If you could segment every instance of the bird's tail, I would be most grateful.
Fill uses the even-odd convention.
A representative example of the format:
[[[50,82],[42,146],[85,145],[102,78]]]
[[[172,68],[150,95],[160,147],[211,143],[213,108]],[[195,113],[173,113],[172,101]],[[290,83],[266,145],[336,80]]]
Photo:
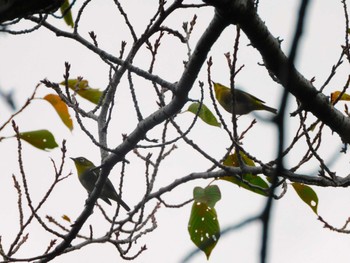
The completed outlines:
[[[120,196],[115,193],[113,194],[115,195],[108,197],[115,201],[123,207],[126,211],[130,211],[130,209],[128,205],[122,200]]]
[[[120,198],[118,201],[118,202],[126,211],[130,211],[130,209],[128,205]]]
[[[277,109],[264,105],[261,106],[263,106],[262,109],[263,110],[265,110],[275,114],[277,114]]]

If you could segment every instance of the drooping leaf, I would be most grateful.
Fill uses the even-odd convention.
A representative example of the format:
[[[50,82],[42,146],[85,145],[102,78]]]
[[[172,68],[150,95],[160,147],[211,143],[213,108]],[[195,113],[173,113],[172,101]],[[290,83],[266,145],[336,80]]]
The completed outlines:
[[[241,175],[243,180],[238,179],[234,176],[225,176],[220,178],[220,179],[228,181],[237,185],[243,188],[261,195],[267,196],[267,192],[263,190],[259,189],[259,188],[266,189],[266,191],[269,187],[269,184],[263,179],[260,176],[249,173]],[[239,167],[239,163],[238,158],[236,153],[230,155],[224,160],[223,164],[227,166],[238,167]],[[242,159],[242,160],[246,165],[251,166],[255,166],[255,164],[253,160],[252,160],[242,152],[240,152]]]
[[[74,27],[74,24],[72,16],[71,10],[66,10],[68,9],[70,5],[69,0],[64,0],[64,2],[61,6],[60,9],[61,13],[63,16],[64,20],[68,26]]]
[[[208,260],[212,251],[216,245],[220,237],[220,227],[215,208],[209,206],[204,202],[200,202],[195,200],[192,206],[192,208],[188,226],[188,230],[190,237],[194,244],[206,254]]]
[[[294,189],[297,193],[300,198],[311,208],[316,215],[318,215],[317,209],[318,207],[318,197],[316,193],[310,186],[301,183],[293,182],[292,185]]]
[[[193,192],[194,200],[197,202],[205,203],[208,206],[212,208],[214,208],[215,204],[221,199],[221,193],[219,187],[215,185],[210,185],[203,189],[204,188],[199,187],[195,187]]]
[[[221,125],[213,114],[208,108],[206,105],[202,104],[201,107],[200,111],[198,113],[199,106],[200,108],[200,103],[192,103],[187,110],[188,111],[194,113],[192,114],[197,114],[197,112],[200,119],[201,119],[206,123],[213,126],[221,127]]]
[[[52,133],[47,130],[37,130],[35,131],[23,132],[19,134],[19,137],[32,145],[42,150],[52,149],[58,147],[58,146]]]
[[[342,92],[340,91],[336,91],[332,93],[331,94],[331,103],[333,104],[338,98]],[[342,94],[339,100],[350,101],[350,95],[346,93]]]
[[[58,114],[64,124],[71,130],[73,129],[73,123],[70,114],[69,114],[67,105],[63,102],[59,96],[54,94],[47,94],[43,99],[49,102],[54,108]]]
[[[87,80],[73,79],[69,79],[68,82],[68,87],[73,90],[79,95],[84,98],[97,105],[102,95],[102,91],[98,89],[94,89],[90,87],[89,88],[88,82]],[[64,85],[66,85],[64,81],[59,84]]]

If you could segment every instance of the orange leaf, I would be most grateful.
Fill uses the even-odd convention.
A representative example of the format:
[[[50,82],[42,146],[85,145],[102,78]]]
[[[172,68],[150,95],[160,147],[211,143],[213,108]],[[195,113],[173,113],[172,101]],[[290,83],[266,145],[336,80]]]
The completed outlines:
[[[333,104],[338,98],[342,92],[340,91],[336,91],[332,93],[331,94],[331,103]],[[350,101],[350,95],[346,93],[342,94],[342,95],[339,100]]]
[[[70,224],[71,222],[70,218],[66,215],[62,215],[62,219],[63,219],[69,222]]]
[[[67,105],[63,102],[59,96],[54,94],[47,94],[43,99],[49,102],[54,108],[58,114],[64,124],[71,130],[73,129],[73,123],[70,114],[69,114]]]

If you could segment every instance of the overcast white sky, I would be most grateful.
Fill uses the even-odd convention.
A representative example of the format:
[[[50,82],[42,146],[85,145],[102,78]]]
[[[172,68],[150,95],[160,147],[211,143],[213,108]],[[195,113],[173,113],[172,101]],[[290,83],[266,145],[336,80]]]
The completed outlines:
[[[72,64],[71,77],[82,76],[89,80],[91,87],[104,89],[108,81],[108,68],[85,48],[74,42],[60,38],[43,28],[31,34],[15,36],[0,34],[0,86],[4,91],[15,87],[15,97],[19,105],[23,103],[40,80],[47,78],[52,81],[61,81],[64,70],[64,61]],[[290,188],[284,198],[274,203],[269,255],[269,262],[275,263],[280,262],[349,262],[350,236],[327,231],[311,211]],[[340,1],[312,1],[300,51],[298,55],[297,68],[308,78],[316,77],[315,86],[322,85],[339,56],[344,39],[344,20]],[[178,209],[167,209],[162,206],[157,215],[158,229],[139,240],[135,248],[144,244],[149,248],[134,262],[180,262],[183,257],[194,248],[187,232],[187,226],[191,205]],[[99,152],[79,130],[76,122],[74,132],[69,132],[61,123],[46,101],[36,100],[20,115],[15,119],[21,130],[49,129],[55,134],[57,142],[67,139],[68,157],[84,155],[98,164]],[[97,35],[100,46],[117,56],[121,40],[127,40],[130,48],[131,40],[112,1],[96,1],[86,10],[80,30],[85,37],[92,29]],[[18,228],[16,194],[12,186],[12,173],[18,176],[16,140],[1,141],[0,153],[2,157],[0,183],[0,210],[4,212],[0,218],[0,233],[5,250]],[[265,69],[256,64],[262,60],[243,35],[238,63],[246,65],[236,79],[240,86],[267,102],[269,106],[277,108],[281,87],[271,81]],[[212,253],[209,262],[218,263],[230,261],[243,262],[259,262],[261,227],[256,223],[222,238]],[[222,228],[238,223],[260,211],[265,199],[225,182],[218,182],[223,197],[216,207]],[[73,171],[74,175],[57,187],[50,201],[43,209],[42,216],[51,215],[58,219],[65,213],[74,221],[82,209],[87,194],[79,185],[72,162],[67,161],[66,172]],[[282,46],[287,53],[292,36],[297,10],[297,1],[260,0],[260,15],[274,35],[284,39]],[[53,174],[49,156],[59,162],[61,153],[57,149],[50,152],[42,152],[23,142],[24,162],[33,199],[38,201],[51,181]],[[195,154],[187,146],[173,153],[161,168],[157,188],[191,172],[206,170],[211,165],[203,158]],[[319,214],[335,226],[340,227],[350,215],[349,200],[350,194],[348,189],[322,189],[314,187],[320,198]],[[186,49],[170,38],[166,38],[162,43],[159,60],[155,68],[156,74],[172,82],[177,81],[182,72],[183,62],[186,58]],[[276,153],[276,132],[273,126],[258,119],[259,124],[247,136],[243,146],[264,161],[272,160]],[[198,123],[190,137],[215,157],[220,158],[229,144],[228,139],[222,130]],[[229,84],[229,73],[223,53],[232,51],[235,29],[230,26],[211,50],[214,64],[212,70],[213,79],[224,84]],[[73,262],[77,260],[88,262],[121,262],[112,246],[94,245],[56,259],[52,262]],[[166,24],[181,30],[182,22],[191,20],[195,13],[198,17],[191,41],[192,49],[212,17],[213,9],[209,7],[178,12]],[[144,179],[144,165],[138,161],[126,172],[124,199],[131,207],[139,201]],[[135,1],[124,1],[125,8],[130,14],[130,19],[136,26],[136,32],[140,34],[151,16],[158,1],[139,0]],[[123,140],[119,134],[131,132],[135,125],[134,116],[129,116],[133,109],[128,103],[129,95],[126,91],[120,93],[116,104],[123,109],[118,115],[118,123],[114,124],[118,135],[109,139],[114,146]],[[28,243],[17,256],[28,256],[43,252],[49,239],[38,226],[34,225],[31,229]],[[207,181],[195,181],[165,196],[170,203],[179,203],[191,198],[193,186],[207,186]],[[326,144],[320,149],[326,160],[331,159],[340,148],[338,137],[327,130]],[[145,116],[156,108],[155,102],[147,97],[149,85],[141,89],[142,81],[135,78]],[[325,93],[343,88],[348,72],[348,66],[344,64]],[[332,167],[337,169],[337,175],[347,175],[349,163],[347,156],[338,156]],[[144,51],[135,60],[136,66],[148,69],[150,55]],[[12,114],[2,102],[0,108],[0,124]],[[240,119],[241,131],[249,124],[254,116],[246,116]],[[313,163],[301,170],[314,176],[318,167]],[[298,150],[288,160],[292,165],[305,147],[297,144]],[[87,224],[99,223],[100,213],[96,210]],[[179,117],[185,125],[189,125],[192,115],[186,113]],[[199,252],[191,262],[206,262],[205,255]],[[40,86],[37,97],[42,97],[50,91]],[[9,125],[0,136],[12,135],[13,131]],[[33,24],[22,22],[15,28],[28,28]],[[197,80],[206,81],[206,67]],[[105,229],[99,225],[94,233],[104,233]],[[62,21],[57,21],[59,27],[69,30]],[[293,131],[294,124],[292,120],[288,124],[288,130]],[[190,95],[194,97],[198,96],[198,87]],[[291,102],[290,111],[295,110],[295,103]],[[81,103],[85,107],[91,107],[90,103]],[[134,156],[129,153],[128,158],[134,161]],[[224,115],[229,122],[230,116]]]

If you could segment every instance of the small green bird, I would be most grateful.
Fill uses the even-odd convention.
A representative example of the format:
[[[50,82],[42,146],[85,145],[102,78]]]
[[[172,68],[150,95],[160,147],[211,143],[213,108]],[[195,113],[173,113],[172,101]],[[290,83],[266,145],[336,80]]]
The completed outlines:
[[[99,175],[99,169],[93,170],[96,166],[90,161],[83,157],[78,157],[76,158],[71,158],[74,162],[77,170],[78,176],[80,182],[88,192],[90,194],[93,190]],[[129,207],[121,198],[117,193],[113,185],[109,179],[107,179],[99,197],[103,200],[108,204],[111,205],[110,199],[115,201],[122,206],[125,210],[130,211]]]
[[[235,89],[235,98],[236,102],[235,107],[235,113],[238,115],[244,115],[257,110],[263,110],[268,111],[272,113],[277,114],[277,110],[273,108],[269,107],[264,104],[265,102],[250,94],[239,89]],[[221,84],[213,82],[215,92],[215,96],[219,103],[224,109],[230,113],[232,113],[233,105],[231,89]]]

